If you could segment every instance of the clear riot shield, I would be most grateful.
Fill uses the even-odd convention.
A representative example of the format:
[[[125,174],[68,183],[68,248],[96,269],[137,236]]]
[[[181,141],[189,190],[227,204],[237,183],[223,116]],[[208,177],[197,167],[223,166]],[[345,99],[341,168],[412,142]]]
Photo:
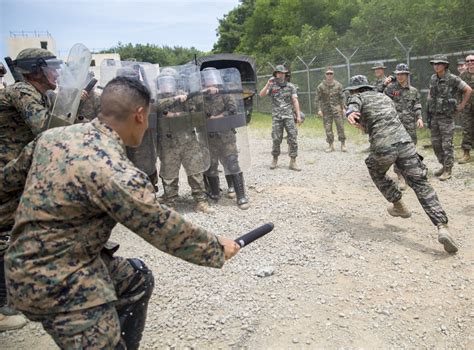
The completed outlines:
[[[78,108],[80,103],[81,93],[86,82],[92,57],[90,51],[82,44],[75,44],[70,51],[67,62],[63,63],[59,71],[59,75],[57,79],[57,92],[52,112],[52,116],[48,122],[47,129],[58,126],[74,124]]]
[[[203,85],[203,92],[204,108],[207,119],[208,140],[211,158],[211,166],[208,172],[209,176],[217,176],[217,169],[219,161],[222,165],[226,175],[234,175],[242,172],[250,167],[250,155],[248,137],[246,125],[246,117],[242,92],[243,93],[239,69],[234,68],[222,69],[218,70],[214,68],[206,68],[201,73],[201,78]]]
[[[156,105],[157,113],[160,167],[160,175],[163,179],[170,180],[178,177],[180,167],[183,166],[188,176],[196,175],[205,171],[209,168],[210,162],[209,150],[207,142],[206,120],[203,108],[200,74],[198,66],[193,65],[178,66],[161,68],[156,81],[157,90]]]

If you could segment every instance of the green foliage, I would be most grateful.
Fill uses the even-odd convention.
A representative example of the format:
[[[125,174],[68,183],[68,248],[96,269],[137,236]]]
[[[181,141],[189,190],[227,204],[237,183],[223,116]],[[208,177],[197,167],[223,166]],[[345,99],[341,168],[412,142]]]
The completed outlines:
[[[347,49],[361,47],[357,57],[374,59],[378,55],[390,52],[395,56],[404,56],[403,51],[394,40],[395,35],[404,43],[413,47],[412,53],[432,53],[459,49],[461,41],[467,47],[474,36],[474,26],[472,22],[472,0],[349,0],[243,0],[240,4],[221,20],[217,30],[218,40],[214,48],[218,52],[238,52],[256,57],[259,64],[266,64],[267,61],[275,63],[294,60],[296,55],[323,56],[337,47]]]
[[[195,55],[200,56],[205,54],[193,47],[189,48],[177,47],[159,46],[148,44],[145,45],[141,44],[132,45],[131,43],[127,44],[120,43],[115,47],[101,52],[104,53],[110,53],[114,52],[119,53],[122,60],[126,60],[135,59],[136,61],[143,62],[157,63],[163,66],[181,65],[193,60]]]

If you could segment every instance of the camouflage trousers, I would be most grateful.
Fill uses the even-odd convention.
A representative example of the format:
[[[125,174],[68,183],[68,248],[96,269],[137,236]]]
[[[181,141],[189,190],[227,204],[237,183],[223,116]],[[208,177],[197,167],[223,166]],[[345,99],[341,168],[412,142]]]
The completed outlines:
[[[205,201],[207,200],[205,189],[204,180],[201,172],[200,174],[191,175],[187,177],[188,183],[191,188],[193,198],[196,202]],[[166,179],[162,178],[163,187],[164,191],[164,195],[165,199],[172,199],[178,197],[179,187],[179,178],[170,179]]]
[[[433,115],[431,122],[431,139],[434,152],[440,164],[447,168],[452,168],[454,164],[454,147],[453,143],[454,127],[454,121],[452,117],[447,115]]]
[[[280,148],[283,138],[283,132],[285,129],[288,137],[289,156],[292,158],[297,157],[298,153],[298,149],[297,138],[298,131],[295,122],[293,118],[277,118],[273,117],[272,120],[272,134],[271,134],[273,142],[272,149],[272,155],[277,158],[280,154]]]
[[[344,120],[341,115],[328,114],[324,114],[323,118],[323,122],[326,135],[326,140],[328,144],[334,143],[333,122],[337,125],[336,126],[338,136],[338,140],[343,143],[344,143],[346,139],[344,131]]]
[[[150,294],[153,287],[153,278],[150,271],[149,275],[138,273],[130,260],[120,257],[112,257],[108,252],[102,252],[102,258],[108,269],[116,291],[118,299],[115,303],[109,303],[86,309],[47,315],[40,315],[25,313],[26,318],[36,322],[41,322],[45,330],[54,340],[61,349],[116,349],[139,348],[131,345],[130,338],[134,338],[132,343],[136,345],[140,341],[146,317],[146,312],[141,319],[133,320],[138,333],[130,337],[124,331],[126,327],[122,317],[123,311],[130,305],[142,301],[145,294],[144,290],[151,287]],[[141,315],[133,315],[138,319]]]
[[[470,150],[473,148],[474,132],[474,102],[470,106],[466,107],[462,113],[462,117],[461,117],[463,129],[463,137],[462,141],[461,146],[463,150]]]
[[[387,172],[392,165],[395,164],[405,179],[407,184],[413,189],[422,207],[434,225],[448,222],[448,218],[439,201],[436,193],[428,181],[427,176],[427,169],[423,162],[421,157],[417,153],[413,143],[398,143],[376,152],[372,151],[365,161],[372,179],[374,183],[386,199],[392,203],[402,199],[402,193],[395,182],[391,178],[387,176]]]
[[[218,169],[219,162],[223,165],[225,175],[241,173],[238,156],[237,139],[235,130],[231,130],[224,132],[213,132],[208,134],[208,138],[210,155],[210,168],[204,173],[208,176],[213,177],[219,176]]]

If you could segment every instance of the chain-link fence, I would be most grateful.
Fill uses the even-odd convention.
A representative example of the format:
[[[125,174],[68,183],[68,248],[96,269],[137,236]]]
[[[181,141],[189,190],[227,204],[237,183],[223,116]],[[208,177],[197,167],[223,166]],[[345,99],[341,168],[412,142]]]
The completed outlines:
[[[350,76],[358,74],[366,75],[370,81],[376,80],[372,68],[376,62],[382,62],[386,67],[386,74],[390,75],[395,68],[396,64],[408,62],[411,73],[410,78],[411,84],[420,91],[423,105],[425,107],[430,78],[434,71],[429,61],[433,54],[440,53],[447,55],[450,63],[450,70],[453,74],[457,74],[457,59],[464,58],[469,54],[474,54],[473,46],[474,37],[467,38],[453,39],[448,48],[457,50],[448,52],[436,51],[432,48],[412,55],[411,49],[394,37],[394,51],[382,56],[379,51],[369,47],[362,48],[338,49],[331,52],[297,55],[291,60],[282,57],[280,62],[268,62],[258,66],[257,72],[258,76],[257,93],[261,90],[272,75],[273,69],[277,64],[283,64],[291,69],[291,80],[298,88],[298,94],[301,110],[305,113],[316,114],[314,102],[316,88],[324,78],[326,66],[330,65],[334,68],[335,77],[343,86],[347,86]],[[265,113],[271,113],[271,101],[269,97],[262,98],[257,95],[254,99],[254,111]]]

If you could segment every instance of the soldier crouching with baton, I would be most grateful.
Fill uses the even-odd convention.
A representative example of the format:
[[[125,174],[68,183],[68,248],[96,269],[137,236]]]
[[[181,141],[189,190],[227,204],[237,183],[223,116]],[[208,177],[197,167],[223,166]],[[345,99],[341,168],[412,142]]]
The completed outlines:
[[[458,249],[454,241],[448,233],[448,218],[439,201],[436,193],[427,180],[427,169],[417,152],[410,136],[405,129],[398,116],[393,101],[387,96],[374,90],[373,86],[369,85],[366,77],[362,75],[355,75],[350,80],[350,86],[346,88],[350,93],[346,115],[350,124],[356,126],[369,134],[370,153],[365,162],[374,183],[387,200],[393,204],[387,210],[390,215],[397,217],[407,218],[412,215],[402,200],[402,193],[393,180],[389,178],[386,174],[392,164],[396,165],[408,184],[414,191],[420,203],[432,222],[438,229],[438,240],[448,253],[455,253]]]
[[[149,178],[128,160],[124,146],[139,146],[148,125],[150,91],[138,81],[125,77],[118,77],[108,83],[101,97],[101,112],[98,118],[89,123],[47,130],[24,148],[19,157],[9,163],[0,174],[2,190],[11,192],[25,187],[16,214],[10,247],[5,256],[5,269],[9,304],[22,312],[31,320],[41,322],[44,328],[62,349],[118,348],[137,349],[144,329],[148,302],[154,285],[153,275],[141,260],[116,257],[103,250],[117,221],[160,250],[195,264],[219,268],[239,251],[239,246],[232,240],[214,235],[184,219],[180,214],[160,206]]]

